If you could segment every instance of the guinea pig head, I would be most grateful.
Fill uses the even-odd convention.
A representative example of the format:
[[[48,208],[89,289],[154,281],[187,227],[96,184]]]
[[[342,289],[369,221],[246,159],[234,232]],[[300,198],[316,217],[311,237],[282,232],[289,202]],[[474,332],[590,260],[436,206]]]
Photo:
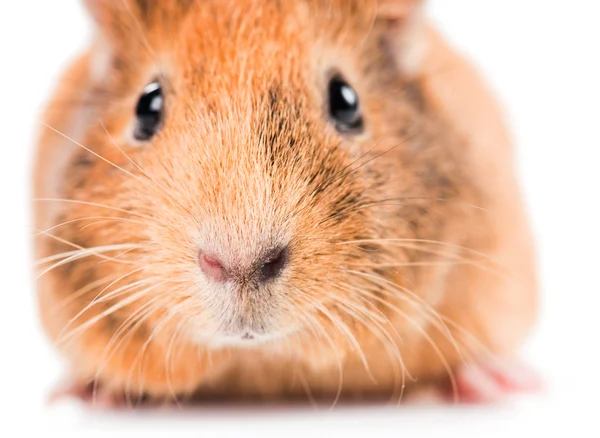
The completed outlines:
[[[388,295],[415,280],[402,265],[427,257],[410,246],[411,238],[443,240],[465,224],[456,203],[432,201],[453,198],[468,202],[468,188],[460,171],[460,143],[436,124],[419,89],[405,69],[415,58],[405,33],[414,27],[418,1],[169,1],[163,2],[86,0],[99,29],[85,64],[89,124],[73,146],[69,167],[62,177],[61,208],[54,219],[53,239],[47,237],[46,256],[79,248],[88,250],[53,271],[81,294],[69,304],[66,321],[77,319],[80,330],[107,323],[105,317],[147,328],[155,343],[175,335],[193,345],[254,346],[323,334],[331,339],[369,319],[382,323]]]

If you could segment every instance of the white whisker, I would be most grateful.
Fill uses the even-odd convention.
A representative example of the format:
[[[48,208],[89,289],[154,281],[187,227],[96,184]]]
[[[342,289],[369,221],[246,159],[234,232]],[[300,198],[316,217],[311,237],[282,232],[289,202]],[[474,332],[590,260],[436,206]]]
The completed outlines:
[[[105,209],[132,215],[146,219],[151,220],[155,220],[153,217],[132,211],[130,211],[116,207],[98,203],[91,202],[72,199],[54,198],[36,198],[32,201],[37,202],[58,202],[65,203],[82,205]]]

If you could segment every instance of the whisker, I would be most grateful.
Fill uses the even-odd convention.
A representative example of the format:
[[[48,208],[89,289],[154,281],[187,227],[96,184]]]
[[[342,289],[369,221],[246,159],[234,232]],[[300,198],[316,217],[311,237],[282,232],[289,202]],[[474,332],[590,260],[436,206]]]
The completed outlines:
[[[339,305],[348,315],[356,320],[366,329],[376,337],[384,348],[394,368],[394,379],[397,378],[396,370],[397,372],[396,362],[392,359],[396,359],[400,366],[402,373],[402,378],[401,387],[403,393],[405,385],[406,368],[397,344],[388,332],[374,317],[372,312],[365,309],[361,309],[344,302],[334,296],[327,296],[335,299]],[[401,340],[400,336],[394,328],[393,330]],[[391,324],[389,320],[386,317],[386,323]],[[373,383],[377,384],[377,380],[373,380]],[[369,325],[369,321],[375,326]],[[403,397],[401,393],[400,399]]]
[[[181,321],[175,329],[167,348],[165,359],[166,376],[167,386],[172,397],[177,406],[181,409],[182,407],[177,395],[172,384],[171,375],[172,377],[172,351],[177,338],[179,337],[181,330],[185,321]]]
[[[313,408],[318,410],[318,405],[313,395],[305,375],[304,374],[302,370],[297,370],[296,372],[303,388],[311,405]]]
[[[56,304],[50,309],[55,312],[62,310],[79,298],[109,282],[115,276],[110,275],[103,278],[90,283],[77,290],[71,294],[69,294],[67,298]]]
[[[502,264],[489,255],[479,251],[463,246],[451,243],[439,241],[423,239],[397,238],[393,238],[391,239],[364,239],[351,241],[337,242],[332,245],[361,244],[366,244],[370,243],[377,244],[389,244],[408,245],[407,248],[426,252],[433,252],[430,250],[416,246],[412,246],[409,244],[426,244],[442,246],[457,250],[462,250],[474,255],[476,255],[497,265],[506,269]],[[442,253],[441,255],[447,255]]]
[[[422,201],[429,201],[450,203],[474,209],[482,212],[489,213],[489,210],[483,207],[470,203],[459,200],[459,199],[427,197],[420,197],[415,196],[411,197],[389,198],[380,200],[366,201],[357,204],[340,211],[339,215],[360,211],[365,209],[384,206],[395,207],[410,207],[412,204],[407,203],[406,201],[413,201],[417,200]]]
[[[85,248],[81,246],[62,238],[49,233],[45,233],[45,236],[52,239],[79,250],[85,251],[96,248],[105,248],[103,247]],[[142,247],[138,245],[130,244],[120,244],[124,247],[127,246],[131,249],[141,249]],[[100,253],[96,254],[97,256],[104,259],[108,259],[108,257],[104,256]]]
[[[107,220],[97,221],[87,224],[80,229],[80,231],[85,231],[85,230],[94,226],[104,224],[117,222],[122,221],[120,222],[125,222],[128,220],[113,219],[111,220]]]
[[[475,335],[451,319],[445,316],[440,315],[445,322],[467,338],[470,339],[471,347],[465,346],[475,351],[477,350],[481,351],[490,358],[495,356],[488,347],[485,346],[482,341],[478,339]],[[477,356],[481,356],[481,353],[477,352],[478,353],[471,353]],[[476,347],[478,348],[474,348],[473,345]]]
[[[120,221],[124,221],[136,223],[143,224],[142,222],[136,221],[126,218],[107,217],[103,217],[97,216],[99,217],[88,217],[73,219],[54,226],[43,231],[38,232],[34,237],[38,237],[59,228],[64,226],[82,221],[89,220],[101,220]]]
[[[99,251],[94,248],[86,249],[79,251],[75,254],[61,261],[54,264],[50,267],[43,271],[37,278],[38,280],[48,273],[57,268],[78,260],[94,255],[99,255]],[[124,249],[124,245],[119,245],[107,250],[106,249],[101,251],[103,253],[116,250],[120,250]],[[124,261],[120,263],[125,263]]]
[[[332,185],[340,179],[345,178],[349,176],[353,173],[357,171],[368,164],[378,159],[401,146],[406,144],[416,136],[416,133],[407,137],[398,143],[391,147],[378,154],[366,161],[355,167],[350,169],[350,171],[342,175],[338,180],[334,180],[331,184]],[[359,176],[353,180],[348,183],[351,184],[361,177]],[[367,152],[363,157],[370,153],[371,152]]]
[[[75,255],[80,254],[84,251],[88,251],[93,250],[100,252],[107,252],[124,249],[122,248],[115,248],[114,246],[106,247],[82,248],[75,251],[70,251],[57,254],[38,260],[34,263],[37,265],[43,265],[58,260],[67,258]]]
[[[304,317],[308,319],[320,330],[321,334],[328,344],[334,353],[337,361],[338,367],[338,374],[339,378],[338,385],[338,389],[334,400],[330,410],[333,410],[338,404],[342,394],[344,381],[343,376],[343,366],[339,351],[336,347],[334,341],[329,335],[324,328],[316,318],[308,313],[304,313]]]
[[[57,202],[82,205],[105,209],[132,215],[146,219],[154,221],[156,218],[136,212],[127,210],[120,208],[103,204],[91,202],[72,199],[54,198],[36,198],[32,200],[35,202]]]
[[[121,300],[100,314],[88,320],[84,323],[57,340],[57,344],[64,344],[70,341],[75,337],[81,335],[90,328],[106,317],[123,308],[145,297],[149,291],[156,287],[156,285],[150,288],[136,292],[128,297]]]
[[[128,335],[133,335],[138,328],[142,326],[148,317],[158,309],[157,303],[164,300],[163,295],[159,295],[147,303],[141,306],[124,320],[120,326],[111,337],[100,356],[99,363],[101,364],[97,367],[94,382],[100,381],[100,377],[108,364],[117,353],[125,344],[126,339]],[[129,396],[126,401],[131,405]]]
[[[97,153],[70,137],[56,129],[45,123],[43,125],[57,134],[70,141],[74,144],[78,146],[110,165],[119,170],[123,172],[127,175],[137,180],[140,180],[138,176],[135,175],[113,162],[107,159],[101,155]]]
[[[58,338],[58,342],[61,342],[63,335],[72,324],[84,314],[96,305],[110,300],[126,293],[132,289],[139,286],[143,286],[149,282],[149,279],[140,280],[136,282],[126,285],[104,296],[101,296],[112,286],[130,275],[134,275],[135,271],[121,277],[114,281],[106,287],[87,305],[70,320],[63,328],[59,334]]]
[[[317,190],[323,188],[321,187],[333,186],[333,184],[339,180],[344,178],[348,173],[346,173],[347,170],[352,168],[353,165],[357,163],[365,157],[367,156],[381,144],[379,140],[375,145],[359,157],[351,162],[345,166],[338,172],[326,180],[318,186]]]
[[[463,260],[456,260],[454,261],[432,262],[409,262],[387,263],[375,263],[371,264],[363,263],[351,263],[353,262],[344,263],[348,266],[355,266],[365,268],[388,268],[411,267],[435,267],[454,266],[464,264],[468,264],[468,262]]]
[[[396,312],[408,322],[418,331],[419,331],[424,338],[433,349],[436,354],[440,359],[449,377],[450,382],[455,400],[455,402],[458,402],[458,388],[455,375],[447,359],[439,347],[431,337],[421,326],[421,325],[411,318],[403,311],[397,307],[392,305],[384,300],[382,300],[367,291],[362,291],[362,293],[367,293],[369,298],[379,300],[382,304]]]
[[[315,329],[315,327],[308,320],[304,312],[299,309],[295,309],[295,318],[299,319],[302,326],[310,331],[314,339],[314,340],[321,341],[322,339],[322,333]],[[306,301],[296,299],[293,301],[297,304],[303,305],[307,304],[312,305]],[[298,332],[295,336],[302,336]]]
[[[417,251],[423,253],[446,258],[451,260],[438,261],[436,262],[401,262],[375,265],[375,267],[430,266],[459,266],[457,265],[471,266],[482,271],[503,279],[513,274],[513,272],[501,263],[482,253],[477,253],[474,255],[480,255],[482,260],[462,256],[454,252],[449,252],[441,251],[429,248],[412,243],[403,242],[404,239],[374,239],[370,240],[348,242],[342,242],[346,244],[360,244],[369,242],[380,245],[388,243],[400,248]],[[457,250],[460,249],[468,250],[468,248],[457,246],[459,245],[446,244],[451,246],[451,249]],[[445,244],[444,242],[425,241],[426,244],[433,243]],[[407,241],[421,242],[418,239],[405,239]],[[493,264],[491,266],[486,266],[487,261]],[[339,243],[334,243],[331,245],[336,245]],[[368,265],[361,264],[363,267]]]
[[[127,250],[120,253],[113,257],[105,259],[105,260],[98,262],[98,265],[114,261],[117,261],[120,257],[129,253],[133,251],[138,248],[134,248]]]
[[[329,310],[316,300],[303,292],[301,290],[294,287],[302,296],[313,304],[313,306],[329,319],[345,336],[351,346],[358,354],[368,374],[373,381],[374,379],[369,367],[368,362],[361,347],[356,338],[345,324],[329,312]]]
[[[422,298],[410,290],[391,281],[374,275],[358,271],[346,270],[340,270],[340,271],[360,276],[373,282],[377,282],[381,286],[393,287],[398,293],[395,297],[404,301],[410,304],[415,305],[420,309],[430,313],[431,319],[426,312],[425,314],[426,320],[431,323],[439,329],[441,333],[445,334],[456,350],[458,354],[460,354],[460,350],[451,332],[435,309]]]
[[[177,305],[172,309],[173,311],[160,318],[154,326],[146,341],[144,343],[138,352],[132,363],[128,376],[126,387],[126,392],[130,394],[131,380],[133,376],[133,372],[139,360],[138,374],[138,380],[140,383],[140,392],[138,392],[138,397],[142,397],[141,389],[143,386],[143,375],[142,377],[144,362],[144,355],[149,346],[159,333],[176,315],[180,313],[180,309],[184,309],[185,302]]]
[[[414,320],[407,315],[404,311],[379,297],[371,291],[363,290],[356,290],[356,293],[360,293],[367,294],[368,297],[379,302],[402,317],[414,327],[424,338],[434,350],[440,359],[448,374],[453,391],[455,401],[458,402],[458,389],[456,379],[448,361],[439,347],[433,340],[429,334]],[[460,350],[450,331],[441,320],[441,324],[447,329],[441,332],[449,335],[448,339],[459,354],[460,354]],[[350,272],[357,275],[365,273],[354,272]],[[434,315],[435,317],[440,319],[436,311]],[[409,297],[403,297],[399,296],[398,298],[407,298]],[[412,302],[409,298],[408,303]]]
[[[374,307],[375,310],[380,313],[382,322],[381,323],[376,320],[374,312],[366,309],[361,309],[365,316],[375,324],[378,331],[377,333],[366,321],[362,321],[360,317],[358,319],[364,327],[377,337],[386,350],[389,359],[396,359],[399,364],[402,372],[401,391],[398,403],[402,400],[406,382],[407,372],[410,379],[414,380],[412,376],[408,372],[401,354],[398,345],[402,343],[402,338],[390,320],[378,309]],[[344,287],[340,284],[332,285],[341,290],[354,295],[366,304],[373,306],[370,302],[361,295],[354,293],[355,286],[347,285]],[[389,332],[382,326],[382,323],[389,326],[398,339],[398,344],[393,338]],[[343,302],[336,297],[330,297],[336,299],[341,305],[346,306],[350,304]],[[394,372],[396,371],[396,364],[393,360]],[[394,377],[396,380],[396,373]]]

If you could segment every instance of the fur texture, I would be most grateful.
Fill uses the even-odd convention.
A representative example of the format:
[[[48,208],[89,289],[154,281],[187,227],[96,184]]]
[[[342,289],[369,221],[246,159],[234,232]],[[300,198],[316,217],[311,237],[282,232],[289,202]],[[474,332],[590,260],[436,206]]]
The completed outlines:
[[[510,143],[495,103],[478,76],[420,16],[418,2],[397,0],[377,2],[329,0],[143,1],[86,1],[99,29],[93,44],[68,70],[48,108],[35,167],[36,249],[43,275],[39,279],[40,315],[50,338],[72,366],[74,379],[84,383],[96,381],[110,392],[161,399],[180,398],[193,394],[244,397],[399,397],[406,385],[446,379],[460,363],[480,360],[485,354],[512,356],[534,321],[537,294],[530,238],[513,169]],[[247,268],[264,253],[280,246],[289,246],[289,262],[280,278],[265,285],[243,279],[223,284],[211,282],[198,267],[200,250],[218,251],[228,263]],[[361,135],[338,134],[327,115],[327,82],[337,72],[358,92],[366,127]],[[144,145],[131,139],[135,105],[145,85],[159,79],[165,92],[165,119],[159,135]]]

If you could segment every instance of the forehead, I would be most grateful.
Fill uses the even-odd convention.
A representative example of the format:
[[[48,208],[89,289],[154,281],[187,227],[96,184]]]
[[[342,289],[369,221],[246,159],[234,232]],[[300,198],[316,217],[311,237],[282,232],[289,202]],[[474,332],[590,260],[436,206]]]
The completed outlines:
[[[226,79],[228,74],[243,77],[251,72],[253,77],[275,74],[283,79],[311,69],[314,65],[332,63],[337,59],[341,62],[366,38],[373,20],[373,14],[368,1],[338,0],[205,0],[193,2],[187,6],[184,14],[179,14],[178,22],[170,27],[171,31],[165,33],[158,20],[156,31],[156,40],[163,38],[168,41],[157,41],[161,45],[165,43],[175,66],[189,74],[205,74]]]

